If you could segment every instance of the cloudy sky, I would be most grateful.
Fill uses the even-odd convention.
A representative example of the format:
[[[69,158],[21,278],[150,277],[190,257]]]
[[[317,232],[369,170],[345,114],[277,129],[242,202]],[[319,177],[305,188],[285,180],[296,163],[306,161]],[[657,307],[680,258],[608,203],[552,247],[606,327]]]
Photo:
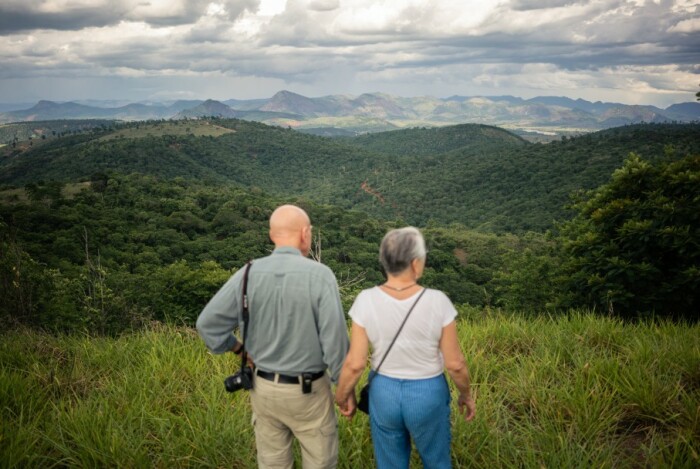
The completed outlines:
[[[109,99],[119,100],[224,99],[266,98],[283,89],[313,97],[334,94],[358,95],[365,92],[384,92],[400,96],[513,95],[525,98],[546,95],[662,106],[694,100],[700,85],[700,0],[143,0],[0,0],[0,102],[31,102],[39,99],[66,100]]]

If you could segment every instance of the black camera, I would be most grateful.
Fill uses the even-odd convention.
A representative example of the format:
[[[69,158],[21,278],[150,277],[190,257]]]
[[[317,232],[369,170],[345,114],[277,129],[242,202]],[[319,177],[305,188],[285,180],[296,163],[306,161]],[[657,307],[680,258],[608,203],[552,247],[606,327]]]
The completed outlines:
[[[253,389],[253,369],[249,366],[245,366],[239,371],[225,379],[224,382],[225,388],[227,392],[232,393],[241,389],[248,390]]]

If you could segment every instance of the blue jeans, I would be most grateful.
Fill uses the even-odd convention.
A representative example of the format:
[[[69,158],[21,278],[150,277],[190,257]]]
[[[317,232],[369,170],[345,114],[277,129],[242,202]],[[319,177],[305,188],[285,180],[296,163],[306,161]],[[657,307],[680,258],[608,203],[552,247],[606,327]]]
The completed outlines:
[[[450,449],[451,441],[450,418],[450,395],[448,386],[444,375],[426,379],[411,380],[390,378],[377,373],[371,382],[369,403],[370,409],[370,423],[376,463],[379,469],[392,468],[409,468],[412,438],[425,468],[443,469],[451,467]]]

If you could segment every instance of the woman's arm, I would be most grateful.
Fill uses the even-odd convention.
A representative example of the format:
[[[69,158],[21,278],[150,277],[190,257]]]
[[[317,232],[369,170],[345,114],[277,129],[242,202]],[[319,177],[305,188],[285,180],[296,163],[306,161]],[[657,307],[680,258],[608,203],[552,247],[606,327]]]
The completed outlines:
[[[471,421],[475,413],[475,403],[471,395],[470,382],[470,378],[466,362],[459,345],[456,326],[456,322],[453,321],[443,328],[439,346],[445,362],[445,367],[455,384],[460,394],[458,398],[458,405],[460,409],[464,414],[466,421]]]
[[[335,400],[342,414],[347,417],[351,417],[355,413],[356,407],[354,389],[366,366],[368,354],[368,338],[364,328],[353,321],[351,331],[351,335],[349,351],[342,368],[335,394]]]

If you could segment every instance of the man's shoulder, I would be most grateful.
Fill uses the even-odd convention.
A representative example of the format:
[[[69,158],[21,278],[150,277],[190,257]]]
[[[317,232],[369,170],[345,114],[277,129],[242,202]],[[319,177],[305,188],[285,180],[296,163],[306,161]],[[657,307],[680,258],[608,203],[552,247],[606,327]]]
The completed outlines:
[[[280,262],[284,262],[287,267],[298,273],[307,273],[315,276],[336,278],[333,272],[328,266],[309,258],[297,255],[284,255],[284,259],[278,255],[272,254],[272,255],[253,260],[253,272],[255,269],[256,262],[260,268],[267,269],[272,269],[276,270]]]
[[[335,276],[332,270],[326,265],[314,260],[308,258],[302,257],[301,259],[303,267],[309,271],[312,275],[316,275],[321,277],[335,280]]]

